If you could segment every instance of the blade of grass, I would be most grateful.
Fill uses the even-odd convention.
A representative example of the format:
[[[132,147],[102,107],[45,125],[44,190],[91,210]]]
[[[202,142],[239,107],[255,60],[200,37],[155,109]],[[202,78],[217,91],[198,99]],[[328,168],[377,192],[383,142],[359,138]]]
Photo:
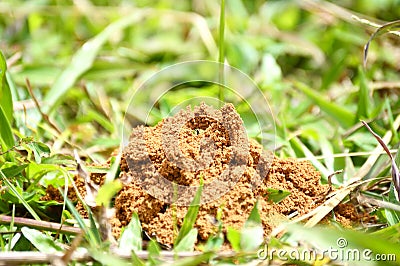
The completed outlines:
[[[197,239],[198,233],[198,232],[197,228],[192,228],[180,241],[177,246],[174,247],[174,251],[178,252],[187,251],[193,251],[194,249],[195,243]]]
[[[400,258],[400,245],[395,243],[389,242],[385,239],[380,238],[373,235],[352,230],[338,230],[329,228],[315,228],[311,229],[296,225],[291,225],[288,229],[290,233],[290,237],[295,240],[300,241],[308,240],[310,244],[313,244],[321,250],[328,249],[333,247],[340,248],[340,252],[336,253],[337,259],[346,259],[346,253],[348,255],[350,251],[354,251],[356,249],[360,250],[361,254],[366,250],[371,250],[369,257],[373,258],[375,254],[394,254],[395,261],[383,261],[379,264],[373,263],[369,265],[398,265]],[[368,261],[366,257],[360,256],[360,260],[364,265],[372,261]],[[340,245],[345,242],[344,246]]]
[[[25,200],[22,195],[18,192],[17,188],[11,183],[3,173],[1,169],[0,170],[0,176],[3,181],[6,185],[14,194],[20,201],[22,204],[28,211],[32,216],[35,219],[39,221],[41,220],[40,218],[30,205]]]
[[[225,50],[224,44],[225,38],[224,40],[225,24],[225,0],[221,0],[220,12],[219,31],[219,61],[220,65],[219,74],[219,80],[220,84],[224,84],[225,83],[224,76],[224,70]],[[219,100],[224,103],[224,86],[220,85],[219,88]]]
[[[391,165],[392,183],[397,193],[395,194],[396,196],[397,201],[399,202],[400,196],[400,172],[396,164],[396,162],[389,149],[383,139],[373,131],[365,121],[361,121],[364,125],[377,140],[389,157],[391,161]]]
[[[369,118],[370,111],[373,106],[373,105],[369,97],[369,90],[367,82],[364,71],[361,67],[359,67],[358,72],[360,80],[359,83],[358,104],[357,112],[356,114],[356,118],[357,120],[361,119],[365,119]]]
[[[71,62],[56,80],[50,90],[45,97],[44,100],[47,104],[43,108],[43,112],[50,114],[55,110],[61,99],[65,94],[75,83],[80,76],[90,69],[95,59],[101,48],[106,42],[112,34],[122,30],[128,26],[140,20],[144,14],[143,11],[142,13],[136,14],[120,19],[106,27],[105,29],[93,38],[88,41],[76,52],[71,61]]]
[[[293,145],[293,147],[297,147],[305,156],[317,169],[317,170],[321,172],[322,177],[326,180],[329,175],[331,174],[325,166],[315,158],[314,154],[304,145],[298,137],[293,137],[290,141],[291,145]]]
[[[10,88],[7,79],[6,70],[7,72],[7,66],[6,61],[1,51],[0,52],[0,107],[2,107],[5,115],[10,123],[12,122],[13,118],[13,107],[12,96]]]
[[[14,143],[14,138],[12,133],[12,129],[8,119],[3,109],[4,108],[0,106],[0,144],[4,145],[6,147],[2,147],[2,150],[5,151],[13,147],[15,142]]]
[[[364,68],[366,67],[368,54],[370,43],[377,37],[383,34],[391,31],[392,29],[400,27],[400,20],[398,20],[396,21],[390,22],[383,25],[376,29],[375,31],[370,37],[368,41],[365,45],[364,48],[364,53],[363,62]]]
[[[133,252],[142,250],[142,230],[139,218],[137,214],[138,213],[133,213],[131,220],[127,227],[124,230],[119,240],[119,248],[123,250],[133,251]]]
[[[22,227],[21,229],[22,233],[29,241],[32,245],[33,245],[41,252],[50,254],[58,252],[63,250],[60,246],[56,245],[56,244],[52,238],[47,235],[46,235],[35,229],[33,229],[26,227]]]
[[[337,193],[331,198],[315,209],[309,213],[298,218],[297,221],[301,221],[311,216],[310,220],[306,224],[306,226],[311,227],[315,226],[319,222],[349,194],[368,173],[381,154],[382,147],[381,145],[377,145],[372,154],[356,173],[348,182],[347,186],[337,191]],[[392,136],[392,131],[387,131],[382,139],[384,143],[388,143]],[[394,128],[397,129],[400,127],[400,114],[394,122]]]
[[[197,218],[198,213],[200,206],[201,195],[203,187],[203,180],[201,177],[200,184],[200,185],[192,201],[184,218],[182,226],[179,232],[177,237],[174,242],[174,246],[178,246],[180,242],[192,229],[194,225]]]
[[[394,122],[394,118],[391,106],[390,105],[390,100],[391,99],[387,98],[385,100],[384,106],[385,104],[385,109],[387,110],[388,120],[389,125],[392,131],[393,137],[393,141],[394,143],[398,143],[399,141],[399,131],[398,133],[396,129],[395,131],[393,124]],[[396,159],[396,165],[400,165],[400,161],[397,161]]]
[[[254,206],[244,226],[241,230],[240,235],[240,244],[241,250],[248,252],[256,250],[260,246],[264,240],[264,232],[258,206],[259,202],[257,201]]]
[[[356,119],[354,114],[343,107],[329,101],[321,94],[313,90],[306,85],[300,82],[294,82],[295,86],[313,101],[325,112],[330,116],[336,120],[342,127],[347,128],[351,127]]]

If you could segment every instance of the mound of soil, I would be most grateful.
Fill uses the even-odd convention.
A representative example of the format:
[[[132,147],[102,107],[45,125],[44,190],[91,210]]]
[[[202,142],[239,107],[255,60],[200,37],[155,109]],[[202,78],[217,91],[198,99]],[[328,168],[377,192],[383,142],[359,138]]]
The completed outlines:
[[[202,179],[204,183],[202,201],[195,226],[199,229],[199,240],[204,240],[217,232],[216,216],[218,211],[222,214],[223,229],[230,227],[241,230],[257,200],[265,233],[269,234],[276,225],[292,216],[306,214],[323,202],[330,186],[320,184],[320,173],[307,161],[301,161],[291,158],[284,159],[278,158],[263,150],[262,146],[252,139],[248,140],[242,122],[233,105],[228,104],[217,110],[202,103],[201,106],[181,111],[172,117],[166,118],[153,127],[140,126],[133,129],[128,146],[122,152],[120,180],[125,184],[114,200],[115,216],[111,221],[114,236],[118,238],[123,227],[129,224],[133,212],[138,213],[143,229],[149,236],[154,237],[161,243],[168,245],[172,244],[177,232],[181,226],[188,207]],[[335,210],[336,220],[345,226],[349,226],[364,219],[366,214],[358,214],[354,206],[350,204],[340,204]],[[290,195],[278,203],[274,203],[268,198],[270,189],[290,191]],[[49,185],[43,200],[63,200],[56,189]],[[74,182],[83,198],[86,193],[84,180],[76,175]],[[104,174],[91,174],[92,183],[101,185],[104,180]],[[75,208],[86,218],[88,214],[80,201]],[[72,186],[67,196],[73,200],[78,199]]]
[[[205,240],[217,231],[215,219],[219,207],[222,211],[222,221],[224,226],[239,229],[243,226],[258,199],[262,221],[266,233],[270,232],[277,223],[286,216],[295,213],[302,215],[315,208],[330,188],[326,185],[320,184],[320,174],[309,162],[292,159],[281,159],[264,152],[261,146],[254,140],[247,140],[240,128],[243,124],[233,105],[228,104],[217,110],[203,104],[192,111],[189,109],[181,111],[174,116],[163,120],[154,127],[140,127],[133,129],[129,144],[123,151],[120,179],[126,184],[115,199],[116,221],[117,226],[126,226],[130,221],[133,212],[137,212],[142,223],[143,229],[150,235],[156,237],[159,242],[172,245],[175,233],[174,223],[180,228],[188,208],[182,204],[171,204],[173,195],[170,185],[175,184],[185,188],[194,188],[190,194],[181,191],[187,200],[192,199],[195,190],[203,177],[205,192],[207,184],[212,194],[221,192],[218,188],[227,189],[213,200],[201,205],[196,223],[200,240]],[[290,195],[280,202],[275,204],[268,199],[268,188],[290,191]],[[237,173],[241,174],[236,178],[230,183],[230,177]],[[159,190],[160,184],[167,189]],[[175,147],[180,150],[174,150],[167,145]],[[213,145],[213,151],[206,149]],[[167,155],[171,152],[175,157]]]

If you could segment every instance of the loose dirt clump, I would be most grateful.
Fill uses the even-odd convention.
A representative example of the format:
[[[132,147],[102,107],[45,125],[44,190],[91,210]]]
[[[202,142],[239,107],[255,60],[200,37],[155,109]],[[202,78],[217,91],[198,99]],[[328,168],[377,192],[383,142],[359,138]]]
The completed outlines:
[[[257,199],[264,228],[268,234],[278,223],[289,215],[302,215],[317,207],[329,189],[327,185],[320,184],[320,174],[309,162],[292,159],[280,159],[264,151],[260,144],[243,136],[243,123],[232,104],[227,104],[217,111],[203,103],[201,106],[179,112],[175,116],[165,119],[154,127],[140,127],[133,129],[129,144],[123,151],[120,179],[126,184],[115,199],[116,225],[125,227],[130,221],[133,212],[137,212],[143,228],[149,235],[154,236],[163,244],[172,244],[176,228],[181,226],[188,208],[179,202],[189,203],[202,179],[204,183],[201,205],[196,223],[200,240],[205,240],[217,230],[215,219],[218,210],[222,211],[222,221],[225,228],[229,226],[238,229],[243,226]],[[268,190],[273,189],[289,191],[290,195],[278,203],[271,202],[268,197]],[[174,183],[178,195],[174,202]]]

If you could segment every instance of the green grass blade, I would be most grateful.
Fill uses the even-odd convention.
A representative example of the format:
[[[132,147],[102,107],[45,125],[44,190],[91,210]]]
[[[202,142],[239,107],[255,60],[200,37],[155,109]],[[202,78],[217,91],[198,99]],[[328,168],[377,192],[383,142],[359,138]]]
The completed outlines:
[[[0,52],[0,107],[2,107],[5,115],[10,123],[12,122],[13,118],[13,107],[12,96],[10,88],[7,80],[6,69],[7,71],[7,66],[6,61],[1,51]]]
[[[360,66],[358,71],[360,80],[359,83],[358,104],[357,112],[356,114],[356,118],[357,120],[369,118],[370,111],[373,106],[371,101],[369,98],[369,90],[366,77],[364,72],[362,68]]]
[[[313,90],[306,85],[300,82],[295,82],[296,87],[301,91],[307,96],[326,113],[337,121],[342,127],[347,128],[351,127],[356,119],[355,115],[351,112],[344,108],[336,104],[329,101],[321,94]]]
[[[292,225],[288,227],[288,231],[292,240],[301,241],[307,240],[319,249],[322,250],[327,250],[332,249],[340,251],[334,255],[339,257],[339,261],[341,256],[344,256],[353,250],[357,249],[361,252],[360,260],[356,260],[360,263],[356,265],[399,265],[400,259],[400,244],[387,241],[388,240],[374,235],[351,230],[343,230],[339,231],[335,229],[317,227],[311,228],[307,228],[297,225]],[[379,261],[367,260],[362,256],[366,250],[371,250],[370,255],[373,259],[375,254],[395,254],[395,261],[382,261],[379,263],[375,263]],[[357,262],[355,260],[351,260],[348,262]]]
[[[331,174],[327,168],[321,163],[307,147],[298,137],[293,137],[290,141],[291,146],[297,151],[302,153],[315,167],[320,172],[323,179],[327,180],[328,176]]]
[[[174,246],[178,246],[180,242],[192,229],[194,225],[197,218],[198,213],[200,206],[201,195],[203,187],[203,180],[200,180],[200,185],[198,189],[184,218],[184,220],[181,228],[177,237],[174,242]]]
[[[102,250],[94,249],[96,248],[92,248],[90,249],[89,250],[90,255],[95,261],[102,263],[99,265],[116,266],[127,266],[131,265],[131,264],[124,260],[116,256],[109,252],[103,252]]]
[[[220,12],[219,31],[219,56],[218,60],[221,65],[220,64],[219,75],[219,80],[220,84],[224,84],[225,83],[224,78],[224,64],[223,66],[225,59],[225,48],[224,44],[225,40],[225,0],[221,0]],[[219,88],[219,100],[224,103],[224,86],[220,85]]]
[[[19,200],[24,206],[32,216],[34,219],[40,221],[40,218],[35,211],[29,204],[22,196],[18,191],[17,189],[8,179],[3,173],[3,172],[0,168],[0,174],[1,178],[6,185]]]
[[[228,227],[227,230],[227,238],[232,247],[234,251],[239,252],[241,248],[240,245],[240,239],[241,233],[237,230],[231,227]]]
[[[35,219],[39,221],[41,220],[40,218],[30,205],[28,203],[18,191],[16,187],[11,183],[3,173],[1,169],[0,170],[0,175],[1,179],[6,185],[14,194],[20,201],[22,204],[28,211],[32,216]]]
[[[124,230],[119,240],[119,245],[120,249],[131,251],[138,251],[142,250],[142,230],[139,218],[137,214],[138,213],[133,213],[132,218],[129,224],[128,225]]]
[[[365,44],[364,49],[364,54],[363,61],[364,67],[366,67],[368,54],[370,43],[377,37],[385,33],[386,33],[395,28],[399,28],[400,26],[400,20],[395,21],[391,22],[390,22],[383,25],[377,29],[376,30],[370,37],[367,43]]]
[[[292,193],[289,191],[279,189],[267,188],[267,194],[268,200],[274,203],[278,203],[282,201],[284,199]]]
[[[197,228],[192,228],[182,239],[178,244],[178,245],[174,247],[174,251],[178,252],[189,251],[193,251],[194,249],[195,243],[197,239],[198,233],[198,232]]]
[[[91,68],[95,59],[101,48],[106,42],[112,34],[122,30],[128,26],[141,19],[141,15],[130,15],[132,16],[125,17],[109,25],[100,33],[88,41],[76,52],[67,68],[61,73],[56,80],[48,93],[43,100],[47,103],[43,108],[43,111],[50,114],[54,111],[64,95],[75,83],[81,75]]]
[[[400,223],[397,223],[397,224],[387,227],[375,232],[371,233],[371,235],[382,239],[386,239],[392,241],[399,242],[400,238]]]
[[[258,200],[254,205],[254,206],[245,224],[240,233],[240,244],[241,250],[246,251],[253,251],[257,249],[261,245],[264,240],[264,233],[258,205],[259,205]]]
[[[35,229],[33,229],[26,227],[22,227],[21,229],[22,233],[39,251],[44,253],[51,254],[58,252],[63,251],[63,249],[55,243],[53,239],[47,235],[46,235]]]
[[[146,265],[144,261],[139,258],[134,251],[132,251],[131,260],[132,265],[143,266],[145,266]]]
[[[2,107],[0,105],[0,143],[5,145],[7,147],[3,148],[3,150],[7,150],[4,148],[8,148],[8,149],[14,146],[14,138],[12,132],[11,126],[4,111]]]
[[[87,240],[91,245],[92,246],[97,247],[100,245],[101,241],[100,234],[98,231],[96,227],[92,230],[88,227],[83,219],[76,209],[73,203],[66,197],[64,197],[65,202],[69,210],[72,214],[77,222],[79,226],[82,230]],[[79,194],[78,196],[79,200],[83,202]],[[90,210],[86,208],[89,212],[91,217],[92,216]],[[65,194],[60,190],[59,189],[60,193]],[[91,223],[92,221],[94,219],[91,219]],[[93,230],[97,230],[96,234],[96,231]]]
[[[215,255],[213,252],[206,252],[199,255],[181,259],[176,261],[174,261],[173,265],[176,266],[187,266],[204,265],[208,265],[207,262],[208,261]],[[226,265],[230,265],[232,264],[228,264]]]

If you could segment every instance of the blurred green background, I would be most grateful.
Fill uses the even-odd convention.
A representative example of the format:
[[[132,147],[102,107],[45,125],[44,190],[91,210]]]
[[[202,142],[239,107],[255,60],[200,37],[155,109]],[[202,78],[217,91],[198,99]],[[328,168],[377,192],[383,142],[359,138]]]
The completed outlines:
[[[359,120],[366,120],[378,135],[393,133],[388,145],[394,154],[399,145],[400,103],[400,42],[399,31],[377,36],[371,43],[367,66],[363,69],[363,48],[376,28],[400,17],[400,0],[287,1],[227,0],[225,11],[225,35],[221,37],[220,1],[210,0],[175,1],[91,1],[87,0],[65,1],[25,1],[3,0],[0,4],[0,48],[6,60],[1,59],[0,114],[0,178],[0,214],[60,221],[60,214],[52,211],[53,207],[63,208],[63,219],[74,218],[84,224],[71,203],[67,213],[62,203],[41,201],[49,185],[60,188],[73,178],[76,164],[72,155],[75,148],[86,164],[105,163],[120,145],[122,132],[138,124],[152,125],[202,96],[218,106],[220,100],[233,101],[246,126],[249,135],[260,141],[273,141],[276,156],[310,160],[321,173],[323,183],[335,171],[343,169],[342,174],[336,174],[332,179],[334,186],[340,186],[353,177],[371,155],[378,142],[361,124]],[[194,60],[219,60],[219,47],[224,47],[225,63],[240,70],[253,80],[267,100],[274,116],[275,126],[258,129],[258,122],[246,103],[227,90],[222,100],[217,85],[195,82],[179,85],[162,96],[156,87],[134,93],[155,73],[174,64]],[[346,238],[360,247],[373,249],[377,252],[398,252],[399,230],[400,214],[392,209],[374,205],[371,211],[376,217],[376,223],[359,226],[362,231],[376,231],[374,239],[372,234],[345,233]],[[391,169],[386,153],[370,166],[365,179],[374,178],[357,192],[377,200],[399,205],[391,188]],[[49,236],[25,229],[24,235],[4,233],[0,238],[1,250],[32,250],[32,240],[44,241],[54,248]],[[117,167],[109,170],[104,165],[99,167],[88,166],[91,171],[116,176]],[[310,230],[307,238],[324,242],[327,235]],[[329,234],[333,241],[344,232],[338,224]],[[7,223],[0,227],[0,231],[9,232],[18,229]],[[159,253],[154,240],[149,246],[150,253]],[[91,253],[100,256],[98,238]],[[71,237],[60,235],[59,241],[70,244]],[[147,102],[155,101],[149,116]],[[188,79],[196,74],[188,71]],[[279,247],[283,240],[274,240]],[[361,208],[371,207],[361,203]],[[142,237],[138,229],[136,237]]]

